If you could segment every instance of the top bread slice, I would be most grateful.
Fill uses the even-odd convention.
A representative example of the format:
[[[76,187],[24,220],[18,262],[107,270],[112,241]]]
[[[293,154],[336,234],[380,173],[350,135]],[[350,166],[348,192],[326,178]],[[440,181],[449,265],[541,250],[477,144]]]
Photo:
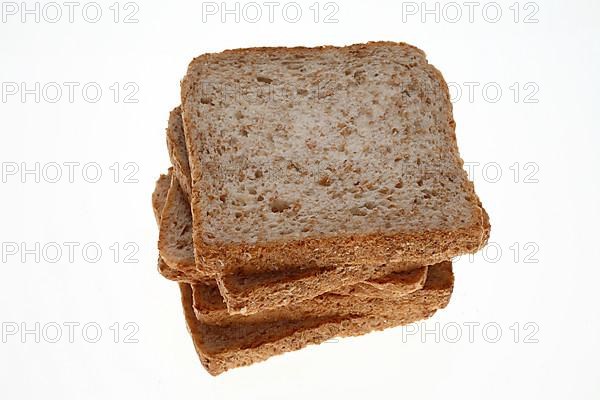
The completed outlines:
[[[452,109],[447,86],[439,71],[429,64],[423,51],[403,43],[379,42],[342,47],[241,49],[202,55],[191,62],[181,87],[183,122],[191,169],[193,230],[198,262],[209,269],[231,273],[237,270],[292,269],[302,266],[361,265],[383,264],[390,261],[414,262],[430,265],[480,248],[486,242],[483,210],[465,171],[457,147]]]

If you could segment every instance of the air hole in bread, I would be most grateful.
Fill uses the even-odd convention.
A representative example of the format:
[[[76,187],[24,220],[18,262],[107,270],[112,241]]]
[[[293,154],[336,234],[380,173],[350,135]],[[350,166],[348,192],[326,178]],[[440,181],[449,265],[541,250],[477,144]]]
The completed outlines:
[[[270,84],[274,81],[273,80],[267,77],[261,76],[257,76],[257,78],[256,78],[258,82]]]
[[[282,199],[275,199],[271,200],[270,205],[271,211],[275,213],[279,213],[284,211],[290,209],[291,207],[290,203]]]
[[[361,208],[357,207],[354,207],[350,209],[350,213],[355,216],[365,216],[367,215],[367,211]]]
[[[325,175],[321,177],[318,182],[320,186],[329,186],[332,184],[332,180],[329,176]]]

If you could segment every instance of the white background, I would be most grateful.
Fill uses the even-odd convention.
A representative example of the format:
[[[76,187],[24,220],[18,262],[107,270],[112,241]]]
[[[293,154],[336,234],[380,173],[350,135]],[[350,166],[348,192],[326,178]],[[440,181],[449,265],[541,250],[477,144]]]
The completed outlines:
[[[600,398],[600,315],[598,311],[599,249],[598,123],[600,54],[600,4],[595,1],[498,2],[482,11],[487,2],[478,3],[469,22],[469,7],[459,2],[462,17],[454,23],[457,8],[438,4],[439,16],[425,13],[422,4],[393,1],[337,1],[336,24],[322,21],[334,9],[319,2],[320,14],[316,23],[313,2],[299,2],[303,15],[298,23],[286,21],[278,7],[271,23],[264,5],[262,20],[252,24],[253,9],[236,23],[235,16],[203,15],[202,2],[137,1],[136,24],[122,21],[135,8],[122,2],[117,24],[111,2],[99,2],[103,14],[97,24],[84,20],[81,2],[69,23],[68,8],[62,5],[62,19],[51,24],[55,9],[35,23],[33,14],[21,22],[22,4],[14,16],[6,2],[0,25],[0,82],[4,84],[0,109],[0,159],[5,174],[1,183],[0,240],[3,246],[0,285],[0,377],[2,398],[102,399],[113,398],[210,398],[279,399],[323,397],[486,398]],[[453,100],[461,156],[475,167],[471,175],[492,222],[491,246],[471,259],[465,256],[455,263],[456,287],[451,304],[427,323],[314,346],[213,378],[202,369],[184,326],[177,287],[156,273],[157,235],[150,199],[156,178],[169,167],[164,131],[169,110],[179,103],[179,83],[191,58],[206,52],[261,45],[292,45],[349,44],[373,40],[405,41],[423,49],[460,95]],[[37,104],[33,95],[7,94],[22,83],[31,88],[36,84],[78,82],[72,103],[65,88],[62,99],[53,104],[50,91]],[[39,244],[49,250],[57,242],[64,252],[59,262],[50,262],[55,253],[42,254],[39,262],[24,250]],[[81,86],[95,81],[104,91],[96,104],[82,97]],[[84,180],[82,165],[96,162],[103,174],[96,184]],[[103,253],[96,263],[82,257],[82,246],[91,243]],[[34,168],[37,161],[49,176],[22,175],[23,167]],[[82,333],[83,324],[102,328],[102,336],[93,344],[94,328]],[[54,163],[62,165],[62,179],[52,184]],[[65,162],[80,163],[70,183]],[[78,242],[72,263],[64,242]],[[23,328],[33,330],[40,323],[39,344],[33,332],[22,337]],[[65,324],[77,322],[71,344]],[[116,104],[111,86],[116,82],[120,90]],[[130,103],[124,101],[131,88],[138,88]],[[62,326],[62,336],[55,344],[56,325]],[[479,324],[469,339],[468,323]],[[478,85],[469,99],[468,82]],[[129,264],[124,257],[138,247]],[[137,183],[125,181],[128,172]],[[498,7],[503,15],[494,23]],[[457,326],[463,335],[456,341]],[[497,86],[503,91],[495,100]]]

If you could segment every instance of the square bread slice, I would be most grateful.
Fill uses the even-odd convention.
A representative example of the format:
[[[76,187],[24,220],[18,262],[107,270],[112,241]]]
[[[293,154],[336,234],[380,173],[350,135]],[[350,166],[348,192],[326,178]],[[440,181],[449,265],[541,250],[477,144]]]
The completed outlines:
[[[183,123],[191,174],[191,204],[196,261],[205,269],[227,276],[256,271],[293,271],[305,268],[343,268],[352,276],[365,269],[393,262],[409,262],[422,265],[431,265],[481,248],[487,239],[483,210],[465,171],[458,150],[448,88],[440,72],[428,63],[423,51],[403,43],[377,42],[343,47],[238,49],[199,56],[191,62],[181,85]]]
[[[269,321],[261,321],[246,323],[235,322],[230,324],[215,325],[202,322],[196,317],[193,304],[193,291],[189,284],[180,283],[182,302],[187,326],[192,338],[194,346],[203,366],[213,375],[217,375],[229,369],[249,365],[285,352],[297,350],[311,344],[318,344],[335,337],[362,335],[372,331],[412,323],[429,317],[448,304],[452,292],[454,280],[450,263],[443,263],[430,269],[424,288],[400,298],[370,298],[367,302],[359,301],[356,311],[343,307],[336,313],[330,313],[323,315],[318,312]]]
[[[301,296],[288,289],[290,284],[296,286],[322,282],[328,275],[321,270],[299,277],[290,282],[290,274],[280,273],[272,273],[267,276],[263,273],[243,278],[244,282],[225,291],[230,297],[232,292],[243,299],[252,301],[253,306],[250,313],[258,312],[267,309],[272,309],[318,296],[324,292],[333,291],[337,293],[371,296],[375,293],[398,291],[402,295],[421,288],[427,273],[427,267],[420,266],[405,275],[383,266],[377,273],[378,278],[363,282],[331,280],[328,284],[320,284],[320,291],[303,291]],[[218,277],[208,275],[195,269],[195,264],[191,261],[193,250],[192,236],[190,231],[191,221],[190,211],[183,194],[179,189],[178,181],[173,174],[175,169],[170,169],[168,175],[162,175],[157,181],[153,198],[154,212],[160,227],[159,241],[160,255],[158,269],[161,274],[168,279],[191,283],[203,283],[208,288],[216,287],[216,278],[221,291],[224,284]],[[224,309],[226,304],[230,313],[240,313],[237,309],[232,310],[230,304],[233,299],[220,297],[216,302]],[[260,301],[256,300],[260,295],[267,295]],[[234,296],[233,301],[243,301]],[[166,186],[170,178],[170,187]]]

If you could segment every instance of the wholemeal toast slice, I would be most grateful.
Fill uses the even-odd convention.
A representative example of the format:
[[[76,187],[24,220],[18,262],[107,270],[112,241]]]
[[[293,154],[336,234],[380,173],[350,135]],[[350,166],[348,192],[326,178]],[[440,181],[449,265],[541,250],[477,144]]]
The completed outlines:
[[[190,285],[181,283],[180,288],[187,327],[192,337],[195,348],[203,365],[211,374],[216,375],[232,368],[249,365],[284,352],[296,350],[311,344],[317,344],[336,336],[357,336],[373,331],[406,324],[430,317],[437,310],[447,305],[453,288],[453,276],[450,262],[431,267],[424,288],[401,298],[373,298],[360,302],[360,312],[342,310],[337,314],[322,315],[317,313],[273,321],[262,321],[250,323],[234,323],[227,325],[215,325],[202,322],[195,315],[193,305],[193,293]]]
[[[165,261],[171,257],[182,259],[186,259],[185,250],[189,254],[193,253],[192,237],[189,229],[184,228],[190,224],[189,205],[184,205],[183,195],[179,190],[179,186],[173,170],[169,170],[169,175],[162,175],[157,182],[153,198],[153,205],[161,230],[159,242],[159,248],[171,253],[169,258],[162,252],[158,264],[158,269],[161,274],[168,279],[190,283],[203,283],[207,289],[205,293],[214,293],[216,286],[215,277],[208,276],[193,268],[194,264],[181,268],[182,263],[176,263],[174,268]],[[413,270],[409,273],[403,274],[394,271],[373,280],[351,284],[331,290],[335,293],[350,294],[357,296],[380,296],[384,293],[402,295],[421,288],[425,280],[427,272],[427,267],[421,267]],[[251,297],[253,293],[268,293],[280,288],[289,282],[289,276],[278,277],[273,274],[267,278],[262,274],[255,276],[246,277],[243,287],[252,289],[248,290]],[[281,307],[281,304],[275,302],[271,299],[265,299],[265,307],[257,308],[255,312]],[[220,305],[219,311],[225,311],[224,300],[219,293],[219,297],[215,302]],[[287,295],[295,301],[305,300],[304,298],[296,300],[295,296]],[[173,191],[179,192],[177,196],[173,196]],[[170,187],[165,186],[170,178]],[[184,216],[181,221],[175,216]],[[273,295],[272,298],[278,298],[282,296]],[[386,270],[382,268],[381,273]],[[176,232],[166,232],[172,230]]]
[[[160,224],[159,243],[160,254],[167,266],[159,266],[159,270],[165,276],[186,281],[216,279],[230,313],[252,314],[267,309],[272,309],[313,298],[321,294],[337,290],[341,287],[350,286],[369,279],[378,279],[387,276],[391,273],[415,269],[424,277],[426,273],[422,266],[408,263],[393,263],[386,265],[348,268],[304,268],[293,271],[266,271],[244,274],[240,272],[232,277],[215,274],[196,268],[193,252],[193,242],[191,230],[192,218],[189,205],[186,201],[185,193],[174,174],[166,199]],[[178,166],[183,163],[173,163]]]
[[[305,268],[340,268],[347,271],[345,279],[367,269],[394,262],[429,265],[480,249],[487,240],[483,210],[465,171],[457,147],[452,109],[447,86],[439,71],[429,64],[422,50],[402,43],[379,42],[344,47],[239,49],[196,57],[189,66],[181,88],[183,124],[191,172],[191,204],[196,261],[205,269],[223,276],[234,276],[251,272],[296,271]]]

